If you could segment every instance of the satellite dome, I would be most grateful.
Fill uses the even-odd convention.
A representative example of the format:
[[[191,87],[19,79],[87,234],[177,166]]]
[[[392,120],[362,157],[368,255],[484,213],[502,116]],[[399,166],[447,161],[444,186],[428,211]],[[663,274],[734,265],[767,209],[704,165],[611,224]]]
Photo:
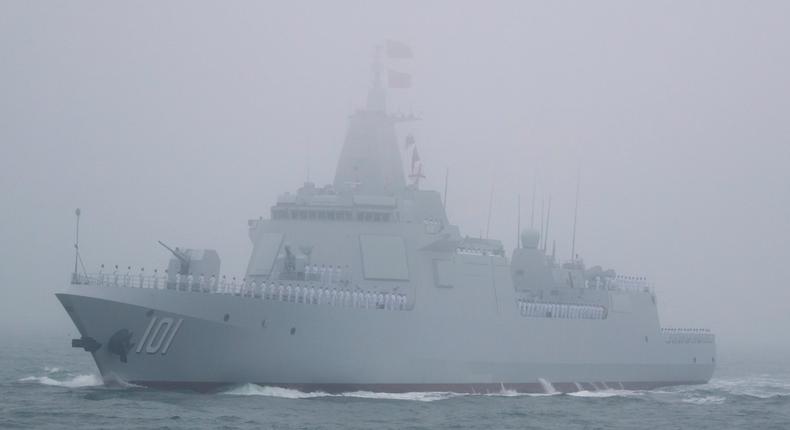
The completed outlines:
[[[539,239],[540,241],[540,236],[539,232],[533,229],[524,229],[521,234],[521,243],[522,247],[527,248],[534,249],[538,247]]]

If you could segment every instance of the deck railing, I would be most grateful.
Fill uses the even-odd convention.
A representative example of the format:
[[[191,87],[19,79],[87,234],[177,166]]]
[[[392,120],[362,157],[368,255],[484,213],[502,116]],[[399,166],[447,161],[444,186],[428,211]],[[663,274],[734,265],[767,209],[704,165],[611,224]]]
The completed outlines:
[[[315,305],[391,310],[410,310],[414,307],[407,295],[397,291],[370,290],[344,283],[330,283],[306,281],[248,281],[244,278],[208,276],[166,276],[157,272],[147,275],[142,272],[135,274],[128,272],[124,274],[116,273],[72,274],[72,285],[88,285],[112,288],[134,288],[210,294],[226,294],[255,299]]]

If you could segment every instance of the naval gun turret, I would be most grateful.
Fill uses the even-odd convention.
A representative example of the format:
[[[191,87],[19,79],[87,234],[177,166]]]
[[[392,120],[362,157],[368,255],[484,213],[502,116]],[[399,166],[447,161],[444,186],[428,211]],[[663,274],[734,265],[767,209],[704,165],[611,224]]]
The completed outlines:
[[[161,241],[157,242],[172,253],[173,257],[169,260],[167,272],[168,282],[168,287],[174,287],[178,284],[184,284],[191,275],[194,279],[193,282],[198,282],[200,277],[207,278],[214,277],[218,279],[219,275],[221,262],[218,253],[212,249],[180,249],[177,247],[173,249]]]

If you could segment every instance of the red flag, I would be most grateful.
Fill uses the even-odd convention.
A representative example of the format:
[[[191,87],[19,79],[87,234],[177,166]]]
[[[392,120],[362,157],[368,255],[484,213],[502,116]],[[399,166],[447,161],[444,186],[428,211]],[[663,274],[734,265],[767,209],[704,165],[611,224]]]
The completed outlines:
[[[390,69],[388,71],[388,86],[391,88],[411,88],[411,75],[406,73],[400,72]]]

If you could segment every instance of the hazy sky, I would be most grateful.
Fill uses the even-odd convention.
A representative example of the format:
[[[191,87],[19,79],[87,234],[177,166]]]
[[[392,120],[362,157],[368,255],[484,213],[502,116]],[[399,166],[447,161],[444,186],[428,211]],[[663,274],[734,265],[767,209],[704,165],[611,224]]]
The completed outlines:
[[[362,103],[368,83],[372,46],[387,38],[403,40],[415,48],[415,61],[397,66],[414,74],[411,91],[393,96],[393,109],[418,113],[423,119],[414,130],[427,175],[424,188],[443,189],[445,168],[450,170],[448,212],[465,234],[476,235],[485,229],[488,195],[494,185],[492,234],[512,250],[516,233],[516,195],[522,193],[523,225],[528,224],[532,187],[537,177],[538,197],[553,195],[551,233],[564,260],[569,254],[576,171],[582,172],[577,249],[587,262],[655,279],[663,325],[712,327],[723,345],[770,346],[790,344],[790,293],[786,275],[790,254],[790,1],[536,2],[240,2],[49,2],[5,0],[0,7],[0,332],[74,329],[52,294],[66,286],[73,265],[74,207],[83,208],[81,239],[84,260],[91,272],[101,263],[162,268],[169,256],[155,242],[218,249],[225,273],[242,273],[251,249],[245,220],[267,214],[279,193],[297,190],[308,174],[318,184],[331,183],[349,113]]]

